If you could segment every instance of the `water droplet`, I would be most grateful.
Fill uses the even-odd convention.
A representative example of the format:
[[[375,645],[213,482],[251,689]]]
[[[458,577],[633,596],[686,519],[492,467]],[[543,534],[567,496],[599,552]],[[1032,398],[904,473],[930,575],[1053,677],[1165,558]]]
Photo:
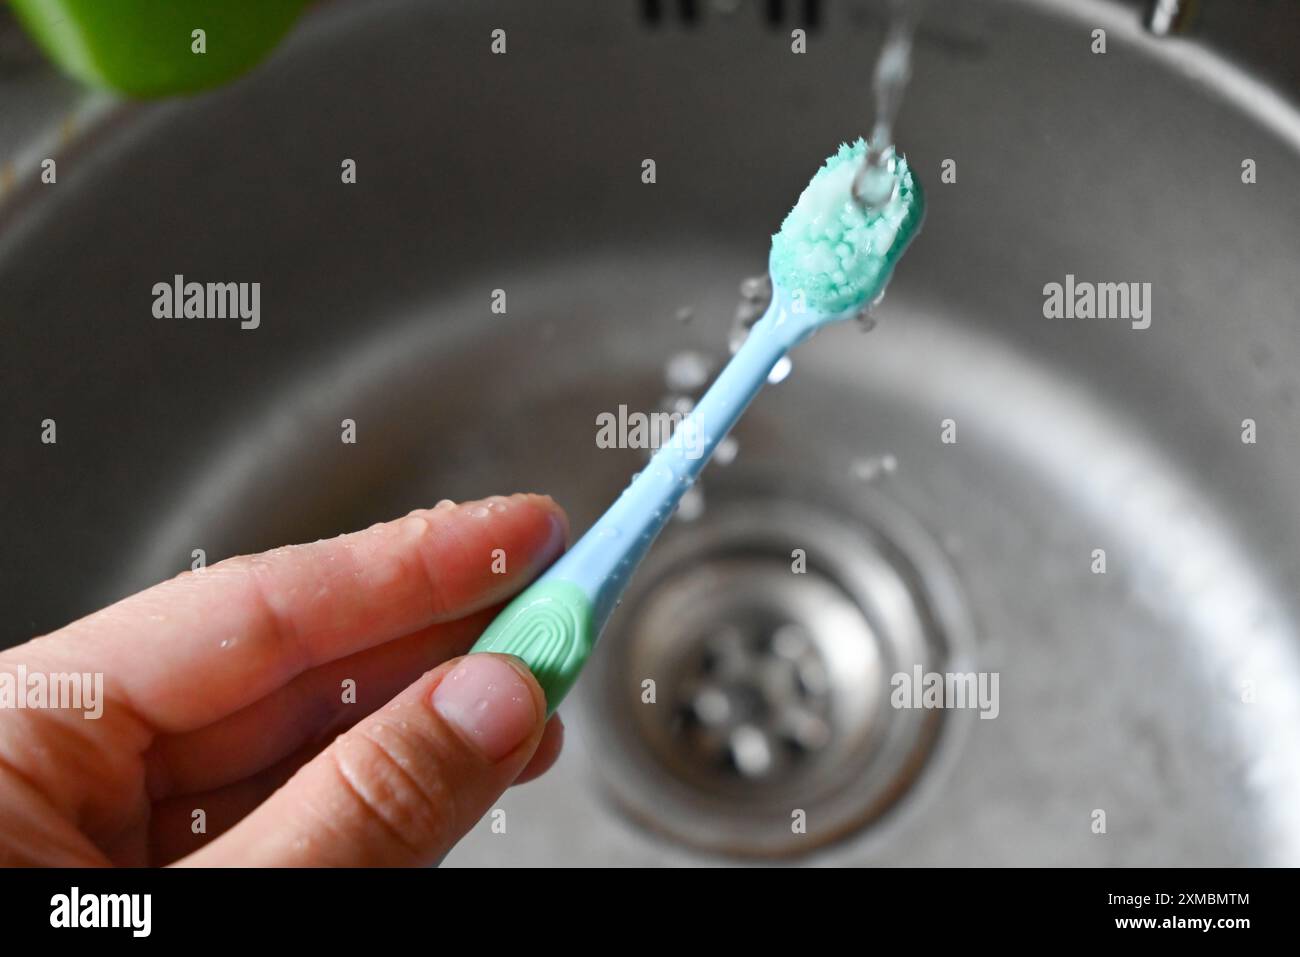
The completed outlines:
[[[411,539],[417,539],[422,536],[428,531],[429,525],[428,521],[420,515],[413,514],[401,520],[400,529],[404,535]]]
[[[792,370],[792,361],[789,356],[783,356],[775,365],[769,375],[767,381],[771,384],[777,384],[786,379]]]
[[[739,448],[738,440],[731,436],[726,436],[720,441],[715,450],[713,460],[720,466],[725,466],[734,461],[738,454]]]
[[[861,459],[854,462],[852,467],[853,473],[858,479],[871,482],[882,475],[895,473],[897,466],[897,458],[892,454],[887,453],[882,455]]]
[[[706,355],[692,350],[678,353],[670,358],[665,367],[665,381],[668,388],[675,392],[689,392],[701,388],[707,381],[712,369],[712,362]]]
[[[695,486],[687,490],[679,501],[676,512],[676,517],[683,521],[689,522],[697,520],[704,513],[705,507],[703,492],[699,487]]]
[[[740,295],[747,300],[754,300],[769,299],[771,295],[771,288],[769,276],[765,273],[759,275],[748,277],[742,280],[739,287]]]

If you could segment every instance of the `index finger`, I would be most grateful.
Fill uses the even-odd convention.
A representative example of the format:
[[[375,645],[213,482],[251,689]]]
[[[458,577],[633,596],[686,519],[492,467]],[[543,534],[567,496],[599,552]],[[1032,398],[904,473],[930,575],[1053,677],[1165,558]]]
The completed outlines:
[[[332,539],[227,560],[197,572],[188,572],[77,621],[42,640],[43,650],[75,663],[78,671],[103,672],[107,699],[120,699],[156,729],[174,733],[198,728],[257,700],[305,670],[503,601],[527,584],[562,552],[568,528],[563,511],[547,496],[517,495],[415,511],[403,518]]]

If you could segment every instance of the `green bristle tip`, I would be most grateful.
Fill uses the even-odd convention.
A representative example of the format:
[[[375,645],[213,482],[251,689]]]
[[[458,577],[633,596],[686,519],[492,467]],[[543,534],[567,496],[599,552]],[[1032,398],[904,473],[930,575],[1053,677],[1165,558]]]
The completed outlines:
[[[818,170],[773,238],[770,260],[772,281],[793,297],[801,295],[807,307],[827,316],[861,308],[874,300],[882,293],[895,265],[922,222],[924,210],[923,193],[904,157],[892,155],[896,188],[891,199],[878,209],[866,209],[852,197],[853,179],[862,166],[867,147],[863,139],[843,145]]]

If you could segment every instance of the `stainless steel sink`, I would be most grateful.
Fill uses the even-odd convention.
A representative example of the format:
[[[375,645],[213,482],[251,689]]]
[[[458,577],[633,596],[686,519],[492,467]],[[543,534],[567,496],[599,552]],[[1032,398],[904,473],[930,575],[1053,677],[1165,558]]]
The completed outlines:
[[[1133,8],[1108,2],[972,2],[931,5],[898,135],[930,191],[930,216],[869,332],[831,328],[797,351],[791,376],[761,396],[738,429],[736,460],[708,470],[694,514],[680,516],[653,551],[564,712],[571,734],[557,769],[506,796],[507,833],[480,824],[447,863],[657,864],[779,859],[821,864],[1300,864],[1300,440],[1296,268],[1300,255],[1300,113],[1255,75],[1187,39],[1150,37]],[[689,25],[670,3],[656,25],[634,3],[456,4],[392,1],[318,7],[271,63],[235,86],[199,99],[98,111],[58,148],[58,185],[27,177],[0,202],[0,319],[3,323],[4,640],[11,645],[187,567],[196,547],[210,560],[359,527],[433,501],[523,489],[552,492],[584,528],[642,463],[641,453],[597,448],[595,417],[622,404],[647,411],[674,397],[664,370],[674,355],[723,362],[744,279],[763,270],[769,235],[822,156],[869,124],[868,74],[884,26],[878,3],[825,4],[804,56],[789,52],[793,17],[773,26],[750,3],[705,5]],[[153,318],[151,287],[174,276],[262,283],[262,325]],[[999,712],[898,710],[888,704],[890,675],[913,667],[1000,675]],[[1043,286],[1065,278],[1152,284],[1152,324],[1043,318]],[[76,96],[35,65],[6,83],[50,99],[8,135],[32,143]],[[493,28],[507,29],[508,54],[489,53]],[[57,420],[57,445],[39,442],[44,418]],[[1090,52],[1092,29],[1107,30],[1107,54]],[[357,422],[357,444],[339,442],[342,419]],[[357,184],[339,182],[344,158],[357,161]],[[657,183],[641,182],[643,159],[656,160]],[[1241,182],[1245,158],[1256,161],[1258,183]],[[940,181],[943,160],[956,160],[956,183]]]

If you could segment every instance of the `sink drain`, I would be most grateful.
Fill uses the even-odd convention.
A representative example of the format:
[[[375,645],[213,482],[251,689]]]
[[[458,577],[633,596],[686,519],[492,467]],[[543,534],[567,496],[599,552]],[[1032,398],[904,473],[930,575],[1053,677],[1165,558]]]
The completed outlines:
[[[619,803],[641,822],[699,848],[742,855],[777,856],[810,850],[872,821],[902,794],[923,766],[938,733],[941,712],[891,708],[890,679],[897,672],[942,670],[951,637],[925,587],[939,551],[896,514],[862,518],[791,500],[759,496],[720,502],[714,497],[704,519],[672,528],[636,576],[593,661],[587,704],[594,710],[600,769]]]
[[[674,684],[673,734],[687,742],[692,764],[707,768],[716,766],[751,779],[763,779],[784,773],[787,765],[823,751],[832,739],[828,665],[808,631],[795,622],[767,619],[747,627],[729,626],[705,637],[684,678]]]

